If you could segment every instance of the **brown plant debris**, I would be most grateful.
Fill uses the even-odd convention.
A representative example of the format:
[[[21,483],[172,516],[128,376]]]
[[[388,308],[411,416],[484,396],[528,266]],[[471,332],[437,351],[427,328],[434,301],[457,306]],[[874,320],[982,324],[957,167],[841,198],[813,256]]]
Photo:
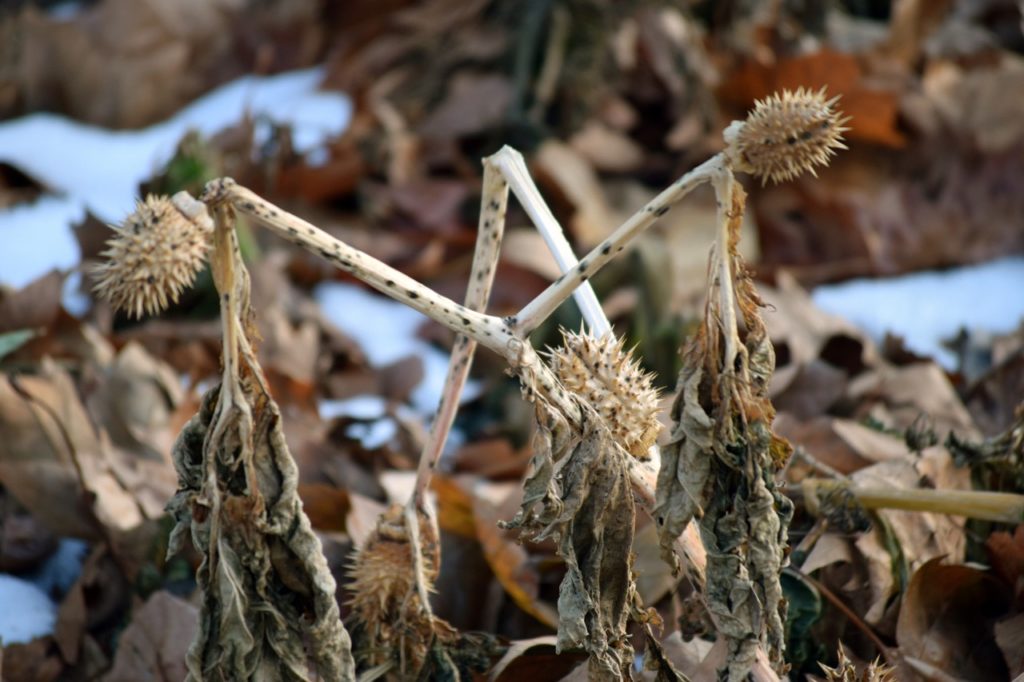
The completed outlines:
[[[741,188],[734,186],[728,218],[729,243],[725,254],[714,253],[714,261],[727,256],[734,284],[739,340],[734,362],[722,365],[729,339],[720,321],[725,318],[720,297],[722,282],[712,281],[702,323],[685,350],[678,395],[671,410],[675,425],[670,443],[663,449],[655,509],[664,556],[678,568],[672,544],[691,520],[696,519],[708,554],[706,594],[709,611],[719,632],[729,643],[728,680],[746,679],[760,642],[765,645],[774,666],[782,667],[785,604],[778,576],[785,560],[786,533],[793,504],[776,489],[775,475],[788,458],[790,445],[771,431],[774,410],[766,393],[774,365],[774,352],[758,310],[762,304],[736,250],[745,197]],[[719,272],[718,263],[710,271]]]
[[[739,127],[727,132],[727,138],[734,153],[737,168],[761,178],[763,185],[769,180],[775,183],[791,179],[807,171],[815,174],[814,167],[826,165],[836,150],[846,148],[840,138],[847,129],[843,124],[849,121],[834,108],[839,96],[826,100],[824,88],[817,92],[800,88],[795,92],[783,91],[756,102],[754,109]]]
[[[180,488],[167,507],[177,522],[169,541],[169,553],[180,551],[187,530],[203,560],[196,574],[201,593],[199,630],[187,656],[188,680],[307,680],[312,669],[324,680],[354,680],[354,666],[349,638],[341,622],[335,596],[336,585],[297,493],[298,470],[283,437],[280,415],[249,341],[252,335],[248,277],[239,255],[230,212],[217,208],[216,248],[212,263],[215,282],[221,295],[224,342],[222,383],[205,394],[199,413],[188,422],[172,450]]]
[[[190,287],[205,263],[211,235],[203,221],[185,214],[167,197],[149,195],[144,201],[138,202],[136,211],[129,216],[121,227],[115,229],[117,233],[108,243],[108,249],[101,254],[106,260],[94,267],[95,289],[116,308],[140,319],[144,313],[154,315],[167,308],[170,302],[176,302],[183,291]]]
[[[439,663],[450,673],[456,671],[456,665],[446,652],[446,647],[454,643],[458,634],[449,624],[433,615],[417,589],[416,572],[422,572],[423,584],[433,585],[440,569],[440,546],[436,525],[423,511],[412,512],[406,505],[392,504],[379,518],[376,526],[355,558],[351,570],[352,581],[350,585],[352,614],[355,624],[356,655],[360,663],[371,668],[396,669],[402,679],[419,679],[428,663]],[[419,526],[418,537],[412,537],[409,531],[410,513],[414,513]]]
[[[534,540],[553,538],[568,569],[560,587],[558,606],[559,619],[557,652],[581,647],[589,653],[589,680],[627,680],[634,653],[625,629],[630,621],[647,621],[650,617],[640,609],[634,579],[630,549],[633,544],[635,509],[626,459],[629,455],[602,425],[592,407],[580,401],[585,416],[583,433],[577,433],[560,413],[538,396],[535,402],[537,425],[531,471],[525,483],[524,498],[519,513],[503,527],[523,527]]]
[[[640,459],[648,459],[650,447],[654,444],[661,427],[658,417],[658,390],[652,386],[653,375],[643,372],[638,363],[624,347],[622,339],[618,339],[612,334],[606,334],[599,339],[563,330],[563,346],[551,351],[551,367],[566,388],[577,395],[584,396],[608,424],[616,441],[630,454]]]

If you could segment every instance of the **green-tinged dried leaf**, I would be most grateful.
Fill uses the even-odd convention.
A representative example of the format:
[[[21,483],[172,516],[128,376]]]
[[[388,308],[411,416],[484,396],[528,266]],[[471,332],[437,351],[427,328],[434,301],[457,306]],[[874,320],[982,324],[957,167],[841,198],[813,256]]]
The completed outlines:
[[[786,535],[793,504],[776,490],[775,475],[789,455],[788,443],[771,433],[774,411],[766,393],[774,366],[774,353],[758,310],[761,304],[736,249],[745,196],[738,186],[734,187],[728,219],[729,246],[726,253],[735,296],[735,317],[741,321],[735,362],[723,360],[728,346],[728,331],[723,329],[721,282],[711,282],[704,320],[685,352],[677,397],[672,412],[676,424],[669,445],[664,449],[657,490],[656,511],[663,551],[673,566],[679,566],[672,545],[690,521],[696,518],[708,556],[706,590],[707,605],[718,633],[726,638],[728,646],[727,680],[744,680],[754,663],[759,646],[764,645],[774,666],[782,668],[785,604],[779,578],[785,559]],[[720,272],[719,262],[714,262],[710,272]]]
[[[559,622],[557,651],[581,647],[589,653],[589,677],[595,680],[618,680],[627,677],[634,655],[626,630],[629,621],[643,621],[648,617],[639,609],[630,553],[633,541],[635,511],[625,451],[611,437],[588,408],[590,429],[578,436],[568,426],[564,417],[539,398],[535,403],[538,420],[532,475],[528,478],[522,508],[506,527],[523,527],[534,539],[554,538],[568,569],[560,587],[558,606]]]
[[[38,331],[31,329],[21,329],[0,334],[0,359],[2,359],[7,355],[15,351],[37,335]]]
[[[169,552],[180,550],[187,530],[203,560],[196,574],[201,593],[199,631],[187,655],[188,680],[307,680],[314,669],[322,680],[354,680],[354,666],[349,638],[341,622],[335,596],[335,583],[297,493],[298,470],[282,435],[280,411],[273,400],[249,342],[252,315],[248,298],[248,277],[239,255],[227,210],[219,212],[213,270],[222,301],[224,332],[224,382],[206,393],[200,411],[186,426],[174,446],[173,457],[179,477],[179,490],[168,506],[177,523],[169,542]]]

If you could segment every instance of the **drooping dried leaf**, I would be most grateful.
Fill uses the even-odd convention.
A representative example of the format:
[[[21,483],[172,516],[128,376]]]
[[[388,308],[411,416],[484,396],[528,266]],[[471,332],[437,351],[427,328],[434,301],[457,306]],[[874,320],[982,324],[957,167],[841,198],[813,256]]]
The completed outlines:
[[[700,328],[685,351],[678,395],[671,411],[676,427],[664,451],[659,474],[655,512],[665,559],[678,566],[673,545],[690,521],[696,519],[708,554],[706,596],[715,627],[728,644],[727,678],[743,680],[755,663],[759,647],[764,646],[774,666],[780,666],[784,639],[785,604],[778,576],[785,561],[786,535],[793,504],[776,489],[775,476],[788,457],[789,445],[770,430],[774,412],[767,393],[774,365],[774,352],[758,310],[762,304],[736,250],[746,195],[737,187],[730,207],[728,252],[717,257],[730,259],[730,271],[735,281],[736,313],[742,321],[737,367],[721,365],[725,342],[720,324],[722,305],[715,287],[709,287],[708,301]]]
[[[582,647],[590,656],[588,666],[590,680],[618,680],[627,675],[634,656],[625,628],[630,621],[644,621],[647,617],[639,608],[629,551],[633,542],[635,511],[625,452],[600,425],[597,416],[590,411],[592,426],[581,435],[572,430],[563,416],[539,397],[535,403],[537,423],[531,472],[526,481],[523,502],[517,515],[504,527],[522,527],[537,541],[549,537],[558,542],[558,551],[568,569],[560,587],[558,603],[558,652]]]
[[[179,478],[179,490],[167,506],[176,522],[169,541],[169,554],[181,549],[187,532],[203,559],[196,576],[202,594],[199,629],[187,655],[188,681],[220,679],[226,669],[237,679],[305,680],[313,667],[322,679],[354,680],[354,665],[349,637],[341,622],[335,595],[336,584],[297,493],[298,470],[283,437],[281,412],[271,396],[251,344],[253,313],[249,304],[249,279],[239,254],[230,211],[219,208],[212,271],[222,300],[224,373],[222,384],[207,391],[198,413],[186,425],[175,444],[172,455]]]

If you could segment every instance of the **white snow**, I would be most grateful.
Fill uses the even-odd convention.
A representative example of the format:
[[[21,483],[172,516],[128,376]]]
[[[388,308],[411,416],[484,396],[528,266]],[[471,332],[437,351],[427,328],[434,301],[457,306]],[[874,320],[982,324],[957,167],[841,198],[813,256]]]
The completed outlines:
[[[29,642],[35,638],[53,633],[57,615],[57,607],[45,593],[30,582],[5,574],[0,574],[0,602],[3,606],[0,610],[0,640],[4,645]]]
[[[354,339],[362,347],[372,365],[386,365],[411,355],[422,358],[425,378],[414,390],[411,397],[414,407],[424,415],[432,415],[438,406],[447,373],[449,356],[417,337],[415,332],[428,318],[402,304],[350,283],[331,282],[318,285],[313,295],[330,321]],[[463,401],[476,397],[480,390],[478,383],[469,380],[463,393]]]
[[[352,101],[340,93],[316,91],[323,69],[317,68],[266,77],[246,76],[209,92],[167,120],[141,130],[113,131],[79,123],[53,114],[39,113],[0,123],[0,162],[8,163],[44,184],[60,197],[46,196],[30,205],[17,206],[0,213],[0,282],[18,288],[53,268],[69,269],[79,262],[79,250],[69,225],[81,219],[87,208],[100,219],[112,223],[122,220],[134,207],[140,183],[154,175],[170,160],[179,141],[191,129],[208,136],[240,121],[247,112],[257,121],[257,145],[267,140],[272,124],[290,124],[296,150],[301,153],[315,153],[325,140],[346,130],[352,115]]]
[[[1024,318],[1024,258],[1014,257],[979,265],[962,267],[944,271],[924,272],[883,279],[860,279],[816,288],[812,294],[813,301],[825,311],[845,318],[880,341],[887,331],[902,336],[908,348],[919,354],[933,357],[947,368],[955,369],[955,355],[941,345],[942,340],[955,336],[961,330],[1005,333],[1016,329]]]
[[[20,288],[53,269],[70,269],[76,267],[80,260],[80,250],[71,228],[72,223],[80,221],[85,215],[81,202],[67,197],[45,196],[30,205],[21,204],[0,212],[0,283]],[[4,156],[2,144],[0,140],[0,157]]]
[[[386,414],[386,400],[380,396],[365,394],[342,400],[321,400],[318,405],[318,411],[321,419],[328,420],[340,417],[349,417],[359,419],[376,419],[382,417]]]

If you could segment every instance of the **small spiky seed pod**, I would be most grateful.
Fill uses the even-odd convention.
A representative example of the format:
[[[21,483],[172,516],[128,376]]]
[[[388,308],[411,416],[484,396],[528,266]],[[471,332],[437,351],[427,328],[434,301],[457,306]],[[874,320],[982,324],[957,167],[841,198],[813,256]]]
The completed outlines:
[[[654,444],[661,427],[657,417],[659,412],[658,391],[652,386],[653,375],[643,372],[639,365],[624,348],[622,340],[609,333],[599,339],[586,335],[563,331],[563,347],[551,351],[551,367],[567,389],[588,401],[609,424],[613,436],[624,449],[639,459],[647,459],[650,447]]]
[[[838,665],[834,668],[821,665],[828,682],[896,682],[895,670],[891,667],[881,663],[877,659],[859,672],[854,665],[846,655],[844,649],[840,647],[838,657]]]
[[[404,506],[394,503],[379,517],[377,525],[353,560],[350,570],[352,581],[350,585],[352,614],[363,632],[362,652],[363,663],[375,666],[390,661],[401,661],[405,668],[404,672],[417,672],[424,662],[435,634],[444,634],[449,626],[435,618],[423,608],[417,591],[413,551]],[[424,580],[431,586],[437,577],[440,565],[439,545],[434,526],[424,513],[418,514]]]
[[[120,227],[113,227],[117,234],[108,241],[108,249],[101,254],[106,260],[93,268],[94,290],[112,304],[115,309],[126,311],[129,316],[142,317],[143,312],[153,315],[168,307],[169,303],[177,301],[182,291],[191,286],[207,257],[212,232],[200,219],[184,215],[168,197],[151,195],[137,204],[136,209]]]
[[[800,87],[796,92],[784,91],[755,102],[755,107],[743,122],[734,122],[725,132],[729,156],[735,170],[747,172],[761,179],[764,185],[770,180],[776,183],[791,179],[806,171],[815,174],[814,166],[826,165],[837,149],[846,149],[840,137],[848,128],[843,126],[850,120],[833,108],[839,97],[825,100],[825,88],[815,92]]]

